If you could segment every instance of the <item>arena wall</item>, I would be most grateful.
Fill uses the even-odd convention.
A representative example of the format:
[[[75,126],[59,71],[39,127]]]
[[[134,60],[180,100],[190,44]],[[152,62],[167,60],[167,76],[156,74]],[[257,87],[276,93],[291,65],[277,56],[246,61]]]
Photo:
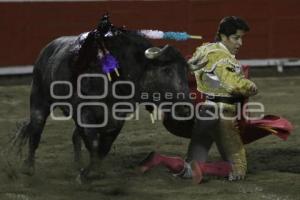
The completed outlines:
[[[295,58],[300,58],[299,36],[300,34],[300,1],[296,0],[215,0],[200,0],[196,1],[188,0],[183,1],[93,1],[85,2],[81,1],[71,2],[67,1],[45,2],[36,1],[0,2],[0,36],[1,40],[0,57],[0,66],[25,65],[32,65],[43,46],[53,39],[63,35],[74,35],[93,29],[104,12],[109,12],[112,20],[115,25],[120,26],[124,25],[129,29],[157,29],[165,31],[185,31],[191,34],[202,35],[205,40],[190,40],[182,42],[159,40],[153,42],[158,45],[171,44],[179,48],[183,54],[187,56],[192,54],[195,48],[203,42],[212,41],[219,21],[223,16],[232,15],[240,16],[247,20],[251,27],[251,32],[244,38],[244,46],[238,56],[239,59]]]

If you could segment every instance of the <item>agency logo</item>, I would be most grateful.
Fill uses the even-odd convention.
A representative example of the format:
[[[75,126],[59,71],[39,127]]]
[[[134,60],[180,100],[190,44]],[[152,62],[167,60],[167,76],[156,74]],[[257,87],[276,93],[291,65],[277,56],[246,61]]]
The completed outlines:
[[[142,92],[140,97],[136,97],[134,83],[130,81],[114,81],[110,87],[106,76],[102,74],[81,74],[77,80],[77,89],[75,94],[73,86],[69,81],[55,81],[51,83],[50,90],[51,97],[56,101],[50,106],[51,116],[52,120],[69,120],[75,117],[79,126],[86,128],[98,128],[105,127],[111,118],[115,120],[140,120],[139,106],[151,106],[153,110],[152,116],[154,120],[162,120],[162,113],[170,112],[173,119],[179,121],[190,120],[194,118],[201,120],[214,120],[220,118],[226,120],[244,119],[249,120],[261,119],[264,115],[264,105],[259,102],[248,102],[244,104],[238,103],[234,105],[228,105],[211,101],[200,102],[195,105],[190,102],[183,102],[178,101],[179,97],[182,99],[196,99],[196,93],[190,93],[188,97],[185,98],[184,93],[173,94],[167,92],[163,94],[157,92],[151,94],[144,92]],[[97,82],[101,83],[101,92],[93,95],[84,93],[85,83],[90,79],[98,79]],[[86,110],[91,110],[101,113],[100,121],[92,123],[86,120]],[[56,116],[54,110],[58,107],[62,108],[65,111],[63,116]],[[69,102],[75,96],[81,98],[80,103],[76,104],[76,107]],[[190,111],[182,115],[176,111],[184,107]],[[118,87],[126,88],[126,95],[122,94],[118,94]],[[132,103],[133,98],[141,99],[143,103]],[[107,102],[108,96],[110,92],[110,99],[113,98],[115,103]],[[205,109],[205,113],[203,116],[203,108],[208,107],[210,109]],[[161,102],[158,104],[154,104],[157,102]]]

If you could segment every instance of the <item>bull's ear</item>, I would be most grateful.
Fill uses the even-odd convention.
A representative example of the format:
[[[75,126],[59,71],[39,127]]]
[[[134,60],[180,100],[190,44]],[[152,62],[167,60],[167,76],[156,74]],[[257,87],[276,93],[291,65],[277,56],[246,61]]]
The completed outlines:
[[[149,59],[154,59],[161,55],[168,47],[170,45],[165,45],[163,48],[155,47],[148,48],[145,52],[145,56]]]

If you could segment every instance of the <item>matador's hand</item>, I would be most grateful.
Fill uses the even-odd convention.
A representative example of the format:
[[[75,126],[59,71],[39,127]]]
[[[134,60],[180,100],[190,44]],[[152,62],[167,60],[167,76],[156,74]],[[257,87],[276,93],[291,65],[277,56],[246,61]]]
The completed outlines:
[[[250,96],[256,95],[258,92],[257,86],[253,83],[250,87],[249,92],[250,90]]]

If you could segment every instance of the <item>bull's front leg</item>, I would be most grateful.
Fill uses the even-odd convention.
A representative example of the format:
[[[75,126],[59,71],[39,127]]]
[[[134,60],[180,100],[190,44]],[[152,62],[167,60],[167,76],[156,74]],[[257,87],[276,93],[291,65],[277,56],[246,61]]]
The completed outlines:
[[[81,161],[82,140],[81,137],[82,133],[83,135],[84,130],[81,128],[77,126],[76,126],[73,131],[72,140],[73,144],[74,156],[74,160],[76,167],[76,168],[80,169],[82,159]]]
[[[88,180],[88,176],[92,170],[93,171],[95,168],[95,167],[100,165],[100,161],[101,161],[100,157],[98,155],[99,142],[99,138],[97,129],[93,128],[86,128],[81,136],[87,149],[88,149],[90,157],[89,162],[89,164],[85,167],[80,169],[80,172],[76,179],[77,182],[81,184],[82,183],[86,182]]]

